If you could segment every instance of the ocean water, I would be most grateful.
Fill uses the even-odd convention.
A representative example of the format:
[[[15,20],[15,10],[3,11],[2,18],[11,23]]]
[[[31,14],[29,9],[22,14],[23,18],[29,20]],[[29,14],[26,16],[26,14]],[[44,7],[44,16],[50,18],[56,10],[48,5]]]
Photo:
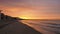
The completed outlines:
[[[23,23],[33,28],[43,34],[60,34],[60,20],[44,20],[34,19],[36,20],[30,19],[32,20],[22,20],[22,24]]]

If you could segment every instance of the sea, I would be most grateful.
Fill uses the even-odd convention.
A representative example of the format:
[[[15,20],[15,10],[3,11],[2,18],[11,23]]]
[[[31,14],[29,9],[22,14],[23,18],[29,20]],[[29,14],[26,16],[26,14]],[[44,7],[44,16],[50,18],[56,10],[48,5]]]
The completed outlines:
[[[38,31],[43,34],[60,34],[60,20],[54,19],[56,20],[52,19],[53,20],[46,19],[48,20],[44,19],[28,19],[24,20],[21,20],[21,22],[33,28],[37,31]]]

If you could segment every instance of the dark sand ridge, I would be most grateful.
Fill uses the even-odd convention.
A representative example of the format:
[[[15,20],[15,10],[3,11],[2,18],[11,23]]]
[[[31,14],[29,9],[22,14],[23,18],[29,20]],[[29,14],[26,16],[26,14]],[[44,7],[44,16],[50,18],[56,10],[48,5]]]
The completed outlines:
[[[1,14],[0,18],[1,16],[0,25],[0,34],[41,34],[41,33],[28,26],[17,20],[21,20],[18,18],[16,18],[5,15],[2,13],[0,13]]]

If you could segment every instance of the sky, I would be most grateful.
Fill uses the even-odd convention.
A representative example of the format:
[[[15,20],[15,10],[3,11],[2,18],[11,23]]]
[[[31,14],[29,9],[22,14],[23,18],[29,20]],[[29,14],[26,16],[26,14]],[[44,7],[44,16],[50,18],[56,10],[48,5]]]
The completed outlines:
[[[15,17],[17,17],[25,19],[60,19],[60,0],[0,0],[0,10],[3,10],[3,13],[10,16]]]

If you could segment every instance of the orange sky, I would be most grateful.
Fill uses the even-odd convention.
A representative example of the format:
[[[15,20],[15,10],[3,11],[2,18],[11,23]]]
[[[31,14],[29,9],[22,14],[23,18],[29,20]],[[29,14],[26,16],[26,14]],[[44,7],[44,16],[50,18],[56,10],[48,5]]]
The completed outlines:
[[[0,0],[0,9],[3,10],[3,14],[4,13],[11,16],[16,17],[22,18],[25,19],[60,19],[60,10],[59,6],[60,7],[58,2],[57,4],[57,0],[52,0],[54,1],[51,0],[47,1],[43,1],[33,0],[27,1],[29,0],[25,1],[19,0],[22,2],[20,2],[16,0],[14,1],[15,0],[11,1],[13,0],[9,1],[8,0],[6,1]],[[38,2],[37,3],[37,1],[38,1]],[[52,1],[52,2],[51,3],[51,1]]]

